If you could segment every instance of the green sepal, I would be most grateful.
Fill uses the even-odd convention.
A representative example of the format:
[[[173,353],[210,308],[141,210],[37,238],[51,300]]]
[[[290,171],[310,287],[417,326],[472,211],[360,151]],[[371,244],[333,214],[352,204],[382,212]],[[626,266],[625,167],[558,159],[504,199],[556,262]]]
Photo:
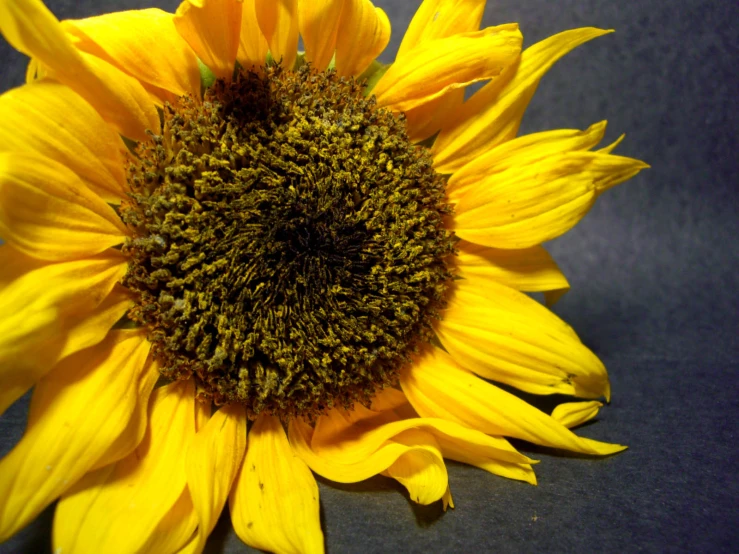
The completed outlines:
[[[216,79],[216,77],[214,73],[198,58],[198,65],[200,73],[201,81],[201,92],[213,85]]]
[[[371,64],[357,79],[358,82],[366,81],[364,92],[364,96],[369,96],[376,85],[393,64],[384,64],[376,60],[371,63]]]
[[[298,51],[296,59],[293,68],[295,72],[308,63],[306,59],[305,58],[305,52]]]

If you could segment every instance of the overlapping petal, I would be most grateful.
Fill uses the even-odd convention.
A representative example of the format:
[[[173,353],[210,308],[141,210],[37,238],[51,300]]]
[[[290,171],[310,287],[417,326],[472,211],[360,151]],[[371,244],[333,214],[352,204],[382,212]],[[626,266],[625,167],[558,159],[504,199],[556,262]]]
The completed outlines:
[[[437,138],[432,148],[436,169],[443,173],[452,173],[495,146],[515,137],[525,110],[541,79],[554,63],[577,46],[610,32],[593,28],[583,28],[564,32],[553,36],[530,47],[522,53],[519,63],[509,67],[501,77],[492,81],[475,93],[453,117],[449,119]]]
[[[425,42],[451,36],[456,34],[474,31],[478,29],[483,16],[486,0],[424,0],[415,13],[405,33],[398,51],[399,58],[409,54],[412,50]]]
[[[241,27],[239,49],[237,55],[237,60],[244,68],[261,67],[266,63],[269,46],[261,31],[257,17],[256,10],[256,4],[254,0],[243,1]]]
[[[189,489],[186,488],[172,507],[160,521],[156,528],[151,534],[146,544],[138,550],[136,554],[159,554],[180,553],[199,544],[196,532],[198,525],[198,518],[194,507]]]
[[[53,531],[54,548],[63,552],[103,552],[112,544],[121,552],[136,552],[145,546],[159,525],[181,496],[186,486],[185,461],[184,455],[195,434],[195,409],[194,386],[191,380],[171,384],[155,390],[150,401],[149,424],[141,444],[127,458],[88,474],[64,496],[57,507]]]
[[[426,430],[445,443],[463,443],[479,452],[483,456],[516,463],[529,464],[531,460],[517,452],[505,439],[489,436],[458,424],[458,422],[435,418],[416,417],[403,419],[386,410],[377,412],[357,404],[352,410],[333,409],[318,419],[311,441],[311,449],[332,463],[347,465],[360,462],[382,447],[386,442],[409,430],[416,429]]]
[[[581,343],[571,328],[538,302],[519,292],[493,281],[469,280],[461,279],[454,283],[448,306],[436,328],[440,341],[458,363],[484,377],[536,394],[568,394],[587,398],[608,397],[610,393],[608,378],[605,368],[598,358]]]
[[[625,446],[604,443],[575,435],[561,423],[513,395],[481,379],[458,365],[450,355],[437,348],[429,347],[401,374],[401,387],[418,413],[427,417],[439,417],[460,423],[488,434],[507,436],[521,439],[540,445],[592,455],[608,455],[624,450]]]
[[[91,105],[70,88],[56,82],[41,82],[8,91],[0,97],[0,114],[3,124],[0,128],[0,151],[15,152],[33,152],[64,165],[79,176],[93,191],[109,202],[119,202],[125,195],[125,174],[123,152],[125,147],[119,136],[101,117]]]
[[[200,95],[200,74],[195,53],[177,31],[173,22],[174,15],[158,9],[144,9],[111,13],[79,20],[69,20],[62,22],[63,29],[73,37],[74,45],[80,50],[102,59],[143,83],[169,92],[177,96],[190,94],[196,97]]]
[[[400,475],[399,481],[408,488],[411,498],[425,504],[444,498],[448,486],[445,468],[439,464],[442,457],[474,464],[494,473],[535,483],[530,459],[518,453],[505,439],[490,436],[452,421],[436,418],[420,418],[402,405],[407,401],[400,392],[390,396],[384,390],[373,403],[373,410],[357,405],[351,410],[334,409],[318,419],[315,430],[296,427],[291,429],[291,439],[314,470],[325,477],[342,482],[352,482],[380,473],[393,477]],[[311,444],[302,444],[309,435]]]
[[[447,184],[447,191],[452,201],[459,200],[467,191],[476,186],[483,187],[490,186],[490,181],[494,182],[496,175],[509,169],[522,170],[556,154],[568,152],[589,150],[597,145],[603,138],[606,128],[606,122],[602,121],[591,126],[583,131],[567,129],[541,132],[525,135],[503,143],[481,154],[452,174]]]
[[[73,89],[97,109],[99,113],[124,136],[136,140],[146,140],[146,130],[159,131],[160,127],[158,115],[147,93],[139,83],[105,61],[76,49],[58,21],[40,0],[4,1],[0,4],[0,31],[11,45],[25,54],[37,59],[44,66],[47,74]]]
[[[77,349],[89,347],[90,336],[84,332],[76,336],[69,323],[78,323],[84,327],[86,323],[83,319],[94,315],[126,270],[125,260],[120,254],[111,251],[86,259],[47,265],[27,257],[4,244],[0,249],[0,313],[5,314],[0,321],[0,378],[3,384],[0,394],[0,414],[26,391],[64,356],[74,353]],[[93,333],[98,341],[103,339],[108,330],[96,328]]]
[[[27,429],[21,441],[0,463],[0,542],[5,540],[29,522],[94,466],[125,430],[141,400],[139,396],[140,383],[144,382],[153,388],[154,380],[142,371],[151,367],[145,364],[150,346],[143,333],[116,331],[100,344],[66,359],[37,384],[33,396]]]
[[[548,304],[552,304],[571,288],[569,283],[547,251],[541,245],[519,250],[494,249],[461,240],[457,245],[457,256],[453,259],[459,275],[470,281],[473,286],[485,287],[487,282],[493,281],[517,290],[529,292],[544,292]]]
[[[640,160],[596,152],[573,151],[554,155],[527,166],[513,167],[469,186],[455,207],[454,229],[458,236],[468,241],[496,248],[513,249],[527,248],[555,238],[568,231],[581,220],[591,208],[600,193],[632,177],[649,166]]]
[[[198,519],[198,531],[196,539],[185,548],[183,552],[201,552],[208,536],[215,525],[228,497],[233,483],[240,468],[247,447],[247,435],[246,414],[244,408],[236,403],[220,408],[198,433],[189,448],[186,460],[186,470],[188,486]]]
[[[230,499],[231,518],[237,535],[250,546],[268,551],[290,553],[323,553],[323,534],[320,527],[318,489],[315,479],[306,465],[292,450],[279,419],[270,415],[260,414],[249,432],[248,447],[241,471],[235,483]]]
[[[218,77],[230,81],[233,75],[240,40],[242,8],[243,2],[238,2],[234,0],[184,0],[178,8],[173,21],[178,32],[194,51],[203,63]]]
[[[314,0],[309,2],[303,1],[298,2],[299,27],[305,49],[305,58],[316,71],[325,71],[334,56],[343,8],[346,3],[342,0]]]
[[[63,261],[95,255],[123,242],[128,233],[126,227],[115,212],[103,199],[88,189],[76,175],[62,164],[35,154],[0,153],[0,236],[15,248],[34,258],[50,261]]]
[[[254,0],[255,11],[258,23],[263,35],[267,42],[273,59],[281,64],[285,69],[292,69],[296,59],[299,34],[298,7],[298,0]]]
[[[374,6],[370,0],[345,0],[340,23],[341,32],[337,36],[335,60],[335,69],[339,75],[348,76],[357,76],[363,73],[385,48],[390,40],[391,30],[390,21],[383,10]]]
[[[477,31],[457,34],[450,37],[424,42],[413,50],[411,55],[398,59],[388,70],[373,90],[379,106],[387,107],[395,111],[406,111],[439,97],[452,90],[464,87],[472,83],[493,78],[499,75],[519,57],[522,37],[517,25],[508,24]]]
[[[486,0],[425,0],[416,12],[403,38],[398,53],[399,58],[411,53],[413,49],[424,42],[448,37],[461,33],[473,32],[479,29]],[[446,118],[463,104],[465,92],[464,88],[458,88],[449,91],[437,98],[414,108],[405,111],[406,125],[409,137],[413,141],[421,141],[433,135],[442,128]]]

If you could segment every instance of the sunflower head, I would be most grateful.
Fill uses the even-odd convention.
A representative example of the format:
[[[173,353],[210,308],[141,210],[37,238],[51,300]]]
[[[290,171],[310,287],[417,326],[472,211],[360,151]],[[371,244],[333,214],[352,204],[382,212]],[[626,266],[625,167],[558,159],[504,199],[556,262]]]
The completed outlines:
[[[221,403],[239,402],[254,416],[265,410],[282,415],[316,415],[332,405],[348,407],[355,401],[368,403],[378,388],[397,383],[398,371],[420,342],[429,342],[451,274],[445,259],[453,252],[453,232],[444,227],[443,217],[452,211],[445,197],[446,178],[435,172],[428,152],[409,141],[403,120],[365,96],[363,84],[330,71],[316,72],[308,64],[293,72],[278,65],[239,73],[230,84],[218,79],[200,102],[188,96],[164,107],[163,132],[138,145],[128,169],[129,199],[121,207],[122,218],[133,231],[122,251],[132,259],[123,284],[137,295],[137,305],[128,316],[146,327],[163,375],[171,379],[196,378],[201,397]]]

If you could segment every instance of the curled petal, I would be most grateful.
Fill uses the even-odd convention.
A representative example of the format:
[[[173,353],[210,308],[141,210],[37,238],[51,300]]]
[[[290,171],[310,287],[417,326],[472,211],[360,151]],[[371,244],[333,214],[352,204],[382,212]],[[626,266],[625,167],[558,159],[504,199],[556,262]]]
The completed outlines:
[[[586,401],[582,402],[576,402],[564,403],[557,406],[551,414],[553,418],[569,428],[575,427],[587,422],[596,417],[603,404],[597,401]]]
[[[460,279],[455,282],[448,306],[436,327],[440,341],[458,363],[484,377],[513,386],[533,394],[568,394],[587,398],[608,397],[610,392],[606,369],[597,357],[581,343],[570,327],[538,302],[519,292],[492,281]]]
[[[393,441],[413,448],[395,461],[384,473],[400,482],[408,491],[411,499],[419,504],[428,505],[444,497],[449,489],[447,472],[439,444],[432,434],[419,429],[410,429],[393,437]]]

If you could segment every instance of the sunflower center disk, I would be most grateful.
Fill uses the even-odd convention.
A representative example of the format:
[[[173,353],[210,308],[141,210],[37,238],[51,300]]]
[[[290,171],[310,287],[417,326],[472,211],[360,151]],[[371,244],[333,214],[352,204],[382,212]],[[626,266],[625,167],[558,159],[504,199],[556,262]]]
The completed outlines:
[[[454,236],[443,227],[442,217],[451,212],[444,195],[445,178],[435,173],[425,150],[409,143],[403,121],[364,97],[361,84],[327,73],[315,73],[306,66],[295,72],[274,67],[238,75],[232,84],[217,83],[206,92],[203,103],[184,96],[175,107],[165,106],[163,133],[138,146],[136,160],[128,169],[130,200],[122,208],[122,217],[135,234],[123,250],[132,258],[124,284],[137,295],[137,305],[128,316],[147,327],[163,376],[174,379],[196,378],[200,396],[218,403],[243,403],[252,417],[264,410],[283,416],[314,415],[330,406],[366,402],[377,388],[395,382],[397,372],[417,344],[432,337],[431,322],[438,314],[451,273],[444,259],[454,250]]]

